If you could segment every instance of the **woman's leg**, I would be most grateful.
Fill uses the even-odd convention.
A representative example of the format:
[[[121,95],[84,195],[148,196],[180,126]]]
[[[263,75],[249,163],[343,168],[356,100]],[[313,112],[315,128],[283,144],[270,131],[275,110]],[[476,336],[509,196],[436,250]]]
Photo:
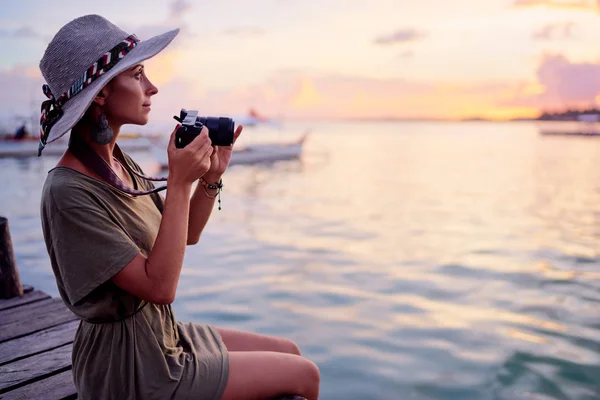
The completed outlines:
[[[244,351],[270,351],[297,355],[301,355],[300,350],[296,343],[288,339],[277,337],[230,329],[217,327],[218,330],[229,352]]]
[[[229,376],[222,400],[262,400],[287,395],[298,395],[304,397],[308,400],[318,400],[320,377],[319,368],[311,361],[305,358],[290,354],[271,352],[254,351],[250,352],[243,351],[229,352]]]

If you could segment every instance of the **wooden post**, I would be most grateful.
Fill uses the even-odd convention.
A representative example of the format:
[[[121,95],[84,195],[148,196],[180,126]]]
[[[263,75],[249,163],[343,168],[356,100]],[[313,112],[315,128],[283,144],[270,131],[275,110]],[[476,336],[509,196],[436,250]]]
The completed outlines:
[[[11,239],[8,225],[8,221],[5,217],[0,217],[0,298],[5,299],[23,295],[23,288],[20,279],[18,270],[15,261]]]

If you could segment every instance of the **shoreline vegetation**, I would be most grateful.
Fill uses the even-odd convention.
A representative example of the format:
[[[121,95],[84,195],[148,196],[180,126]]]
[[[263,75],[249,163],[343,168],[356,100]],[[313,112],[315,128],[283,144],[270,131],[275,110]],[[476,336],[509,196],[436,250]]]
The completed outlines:
[[[581,115],[596,115],[600,120],[600,109],[595,107],[587,109],[569,109],[565,111],[558,111],[554,112],[548,111],[541,111],[537,117],[520,117],[503,119],[482,117],[478,116],[461,118],[446,118],[424,117],[371,117],[337,118],[330,119],[335,121],[362,122],[503,122],[538,121],[577,121]],[[328,120],[326,117],[322,120]]]

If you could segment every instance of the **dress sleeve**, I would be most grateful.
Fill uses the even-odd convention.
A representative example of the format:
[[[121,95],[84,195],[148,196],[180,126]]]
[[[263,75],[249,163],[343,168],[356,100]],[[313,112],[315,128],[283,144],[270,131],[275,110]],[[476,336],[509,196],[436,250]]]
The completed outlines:
[[[139,249],[129,236],[110,216],[108,211],[91,207],[74,207],[58,211],[51,219],[50,224],[53,251],[57,267],[62,278],[64,289],[69,300],[72,305],[76,304],[95,289],[112,278],[117,273],[125,267],[139,253]]]

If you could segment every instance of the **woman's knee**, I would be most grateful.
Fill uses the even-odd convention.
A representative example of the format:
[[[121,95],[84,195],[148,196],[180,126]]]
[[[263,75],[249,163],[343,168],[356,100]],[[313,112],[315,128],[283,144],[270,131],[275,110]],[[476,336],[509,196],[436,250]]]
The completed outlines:
[[[291,379],[293,385],[287,389],[288,394],[293,394],[298,395],[307,399],[317,399],[320,388],[320,372],[318,366],[313,362],[303,357],[296,357],[298,364]]]
[[[302,375],[303,379],[299,380],[302,382],[303,387],[299,388],[301,394],[305,395],[309,398],[317,397],[319,392],[320,382],[320,371],[317,365],[313,362],[307,359],[304,359]]]
[[[263,398],[271,398],[285,395],[296,394],[311,400],[318,399],[320,380],[320,372],[315,363],[305,358],[289,354],[269,351],[265,352],[236,352],[230,353],[230,372],[223,400],[241,400]]]

